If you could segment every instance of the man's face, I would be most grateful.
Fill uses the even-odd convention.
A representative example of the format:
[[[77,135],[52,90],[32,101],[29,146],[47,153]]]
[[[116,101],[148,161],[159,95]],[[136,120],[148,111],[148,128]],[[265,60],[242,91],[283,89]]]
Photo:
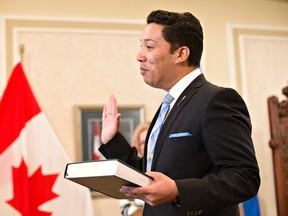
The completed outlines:
[[[144,29],[141,39],[141,47],[137,56],[137,59],[140,63],[140,72],[143,77],[144,81],[149,85],[153,87],[163,89],[167,91],[175,84],[175,55],[170,53],[170,44],[163,38],[162,34],[163,26],[155,23],[149,23]]]

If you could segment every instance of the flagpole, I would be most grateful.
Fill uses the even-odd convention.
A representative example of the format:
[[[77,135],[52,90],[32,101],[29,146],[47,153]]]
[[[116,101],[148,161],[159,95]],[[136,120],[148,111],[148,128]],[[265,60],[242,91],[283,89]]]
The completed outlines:
[[[20,44],[19,47],[19,48],[20,61],[23,63],[24,58],[24,54],[25,48],[24,44]]]

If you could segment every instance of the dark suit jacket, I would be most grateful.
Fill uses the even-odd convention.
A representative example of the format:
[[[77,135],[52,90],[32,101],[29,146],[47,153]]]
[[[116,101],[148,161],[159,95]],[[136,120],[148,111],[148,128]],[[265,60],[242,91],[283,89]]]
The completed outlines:
[[[180,196],[180,208],[173,203],[168,203],[153,207],[146,204],[143,215],[152,216],[186,215],[235,216],[239,215],[238,204],[256,195],[260,184],[259,171],[251,137],[251,123],[247,108],[241,96],[233,89],[218,87],[206,81],[205,77],[201,74],[185,89],[176,102],[168,116],[158,136],[151,170],[161,172],[175,180]],[[147,147],[143,159],[137,157],[137,150],[131,147],[121,134],[118,134],[109,142],[98,149],[108,158],[118,158],[141,170],[146,171],[146,159]],[[159,108],[152,121],[147,137],[148,137],[155,122],[160,108]]]

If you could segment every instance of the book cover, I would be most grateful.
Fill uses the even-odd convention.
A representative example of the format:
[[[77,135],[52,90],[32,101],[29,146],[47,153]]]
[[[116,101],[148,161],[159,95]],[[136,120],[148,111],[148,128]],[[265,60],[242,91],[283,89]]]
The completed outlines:
[[[69,163],[67,164],[64,175],[65,178],[79,184],[106,195],[118,199],[128,199],[123,192],[122,194],[119,190],[123,185],[139,187],[140,186],[146,186],[152,183],[153,179],[149,176],[145,174],[123,162],[117,159],[111,159],[109,160],[88,161]]]

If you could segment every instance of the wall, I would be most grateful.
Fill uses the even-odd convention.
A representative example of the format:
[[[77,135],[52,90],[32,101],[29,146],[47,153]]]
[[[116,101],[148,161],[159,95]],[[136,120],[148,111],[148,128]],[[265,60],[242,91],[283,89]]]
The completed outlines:
[[[68,153],[74,161],[80,159],[79,119],[76,118],[75,107],[82,106],[102,106],[107,100],[108,96],[112,93],[116,95],[121,106],[144,106],[146,120],[151,119],[161,100],[163,92],[146,86],[138,72],[138,64],[135,59],[139,44],[139,37],[147,15],[151,10],[159,8],[176,11],[190,11],[200,19],[204,26],[205,38],[205,51],[202,62],[205,74],[209,80],[219,85],[235,87],[243,96],[250,110],[253,124],[253,138],[261,172],[262,183],[259,194],[262,216],[271,216],[276,215],[273,174],[271,152],[269,145],[269,132],[267,103],[266,99],[273,94],[282,98],[281,90],[287,83],[287,64],[288,51],[287,47],[288,9],[288,1],[266,0],[220,0],[216,1],[212,0],[152,1],[139,2],[127,0],[119,2],[114,0],[100,1],[74,1],[60,0],[40,1],[36,0],[18,1],[0,0],[0,92],[4,87],[11,70],[18,58],[18,48],[20,44],[25,44],[24,62],[25,70],[40,104]],[[118,215],[118,201],[94,195],[95,215]]]

